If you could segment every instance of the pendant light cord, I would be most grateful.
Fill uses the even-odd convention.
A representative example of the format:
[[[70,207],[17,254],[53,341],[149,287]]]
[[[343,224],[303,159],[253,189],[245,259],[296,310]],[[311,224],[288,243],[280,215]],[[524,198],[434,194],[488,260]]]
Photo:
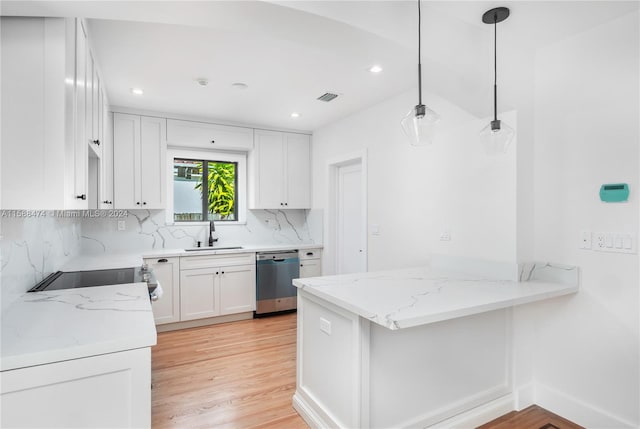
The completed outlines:
[[[497,17],[497,12],[494,15],[494,121],[497,121]]]
[[[422,101],[421,68],[421,0],[418,0],[418,73],[419,95],[419,105],[422,105]]]

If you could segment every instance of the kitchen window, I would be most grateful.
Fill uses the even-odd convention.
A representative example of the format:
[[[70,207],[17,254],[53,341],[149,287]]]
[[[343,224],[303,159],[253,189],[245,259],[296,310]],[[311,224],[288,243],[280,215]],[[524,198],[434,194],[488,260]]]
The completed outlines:
[[[239,153],[209,152],[182,150],[176,150],[169,153],[170,168],[171,174],[169,187],[170,193],[168,200],[171,205],[170,215],[173,218],[167,220],[173,223],[192,222],[207,222],[211,220],[228,223],[240,223],[244,221],[244,215],[246,195],[246,156]]]

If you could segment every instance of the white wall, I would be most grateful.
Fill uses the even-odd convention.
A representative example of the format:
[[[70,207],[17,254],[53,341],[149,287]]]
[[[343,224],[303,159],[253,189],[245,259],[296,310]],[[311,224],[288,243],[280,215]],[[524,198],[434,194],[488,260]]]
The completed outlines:
[[[435,143],[429,147],[412,147],[401,131],[400,120],[416,103],[416,91],[412,90],[314,131],[312,148],[313,180],[313,208],[327,210],[329,197],[328,182],[328,165],[333,159],[355,152],[366,151],[368,175],[368,223],[379,225],[380,235],[368,235],[368,268],[372,270],[413,266],[424,263],[432,252],[461,256],[482,256],[486,259],[501,261],[515,261],[515,227],[516,223],[515,198],[515,155],[517,143],[513,144],[505,156],[487,157],[479,142],[478,133],[489,120],[479,120],[446,100],[432,95],[424,96],[425,103],[442,116]],[[327,236],[329,216],[325,215],[325,274],[332,274],[331,253],[331,239]],[[442,229],[450,229],[452,238],[450,242],[438,241]],[[515,112],[511,112],[501,117],[515,128],[517,124]]]
[[[625,422],[636,427],[640,424],[639,357],[639,296],[638,255],[613,254],[579,250],[579,234],[581,230],[637,233],[639,224],[638,193],[640,99],[639,34],[640,15],[634,13],[540,50],[536,58],[535,79],[535,237],[534,254],[537,259],[577,265],[581,267],[581,291],[575,297],[538,305],[535,377],[539,386],[536,398],[540,404],[590,427],[620,427]],[[599,202],[598,191],[601,184],[627,182],[631,191],[629,203],[607,204]]]

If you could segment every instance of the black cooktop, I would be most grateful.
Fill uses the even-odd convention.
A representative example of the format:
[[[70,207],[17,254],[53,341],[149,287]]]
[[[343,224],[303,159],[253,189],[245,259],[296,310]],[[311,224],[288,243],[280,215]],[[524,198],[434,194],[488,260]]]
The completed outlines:
[[[47,290],[53,290],[79,288],[140,282],[144,282],[143,275],[139,267],[137,268],[127,268],[85,271],[67,272],[59,271],[50,275],[28,291],[33,292]]]

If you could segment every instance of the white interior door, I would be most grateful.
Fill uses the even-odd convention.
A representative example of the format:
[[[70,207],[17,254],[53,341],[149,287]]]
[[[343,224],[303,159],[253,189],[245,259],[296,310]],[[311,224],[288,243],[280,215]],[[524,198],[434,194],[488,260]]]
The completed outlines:
[[[361,162],[340,166],[337,170],[337,274],[363,272],[367,270],[366,265],[365,208],[363,203],[362,168]]]

